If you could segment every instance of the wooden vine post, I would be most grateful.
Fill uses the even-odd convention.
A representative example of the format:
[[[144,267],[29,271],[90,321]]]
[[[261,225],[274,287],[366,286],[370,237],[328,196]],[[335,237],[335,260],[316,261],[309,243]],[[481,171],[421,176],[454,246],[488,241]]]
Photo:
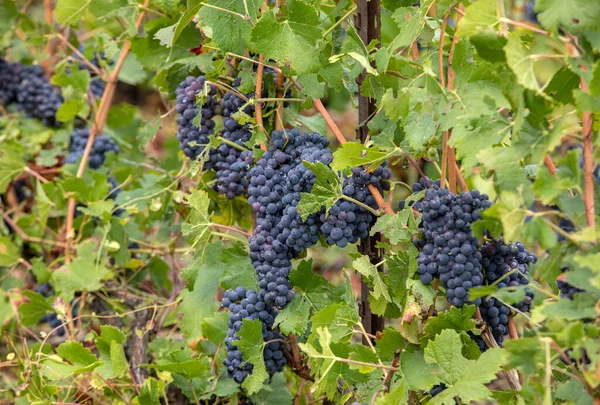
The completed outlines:
[[[381,40],[380,29],[381,25],[380,8],[380,0],[358,0],[357,12],[355,16],[355,27],[361,39],[366,47],[372,41],[376,41],[379,48]],[[376,102],[375,100],[361,94],[360,87],[366,77],[366,71],[364,71],[357,79],[357,83],[359,87],[358,116],[359,125],[357,131],[357,139],[364,143],[368,137],[368,122],[374,115],[376,111]],[[368,285],[365,281],[361,279],[361,295],[359,307],[362,323],[367,332],[374,335],[383,330],[385,326],[385,321],[383,317],[373,314],[368,299],[370,292]],[[361,254],[368,256],[372,264],[376,264],[382,262],[382,253],[376,246],[381,239],[380,233],[361,240],[358,249]],[[378,271],[383,271],[383,266],[379,265]],[[363,337],[363,343],[366,343],[366,337]]]

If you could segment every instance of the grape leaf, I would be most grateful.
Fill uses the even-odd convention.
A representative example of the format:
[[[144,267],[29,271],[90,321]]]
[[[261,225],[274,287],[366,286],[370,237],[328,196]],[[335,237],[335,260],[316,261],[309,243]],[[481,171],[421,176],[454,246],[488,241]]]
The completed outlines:
[[[190,247],[193,248],[200,244],[201,245],[205,245],[209,242],[211,237],[210,226],[212,222],[209,212],[210,200],[207,193],[203,190],[197,189],[192,189],[189,194],[185,194],[185,203],[192,208],[192,212],[188,219],[182,224],[182,235],[191,237],[192,242]]]
[[[108,279],[112,276],[112,272],[106,267],[106,253],[99,250],[95,241],[91,240],[79,245],[77,249],[77,257],[72,262],[53,272],[51,279],[58,295],[68,302],[74,297],[75,292],[85,291],[90,292],[99,290],[103,286],[102,281]]]
[[[19,248],[13,244],[10,237],[2,236],[0,239],[0,266],[4,266],[9,267],[18,262],[20,258]]]
[[[264,342],[262,334],[262,325],[259,319],[252,321],[244,318],[243,324],[238,333],[239,340],[233,341],[233,343],[242,352],[244,361],[253,364],[252,374],[248,376],[242,385],[250,395],[257,392],[261,389],[264,382],[268,379],[268,375],[264,361],[263,354]]]
[[[547,29],[552,29],[560,27],[568,31],[571,30],[577,31],[585,29],[597,30],[597,23],[600,18],[600,5],[597,1],[577,0],[572,0],[567,2],[559,0],[539,0],[535,2],[535,10],[538,14],[537,17],[543,27]]]
[[[330,167],[335,171],[342,171],[364,165],[370,165],[371,168],[378,166],[392,155],[385,152],[380,152],[378,147],[369,147],[359,142],[348,142],[343,144],[333,153],[334,159]]]
[[[298,203],[297,210],[301,215],[304,221],[310,214],[319,212],[324,206],[327,214],[333,205],[342,195],[342,188],[343,184],[340,178],[328,167],[321,162],[314,164],[303,160],[303,164],[315,174],[316,178],[315,182],[310,193],[302,193],[300,202]]]
[[[23,160],[24,150],[22,146],[10,142],[4,141],[1,149],[0,147],[0,193],[5,193],[10,182],[16,177],[24,171],[25,165]]]
[[[460,308],[452,307],[447,311],[439,313],[437,316],[430,318],[424,328],[425,332],[430,335],[437,335],[448,328],[459,332],[462,331],[468,331],[474,328],[475,324],[472,318],[476,310],[475,306],[469,305]]]
[[[405,351],[401,353],[400,360],[400,367],[407,383],[410,389],[415,390],[427,390],[440,382],[439,372],[439,368],[437,365],[426,362],[422,351],[417,351],[411,352]]]
[[[108,325],[104,325],[100,327],[101,332],[100,336],[96,337],[95,341],[100,360],[105,363],[96,370],[103,378],[109,379],[123,376],[128,369],[128,365],[123,347],[127,339],[124,333],[115,327]]]
[[[266,58],[277,59],[280,63],[289,62],[298,73],[315,73],[318,68],[318,52],[316,48],[317,41],[321,39],[322,31],[321,23],[316,11],[312,6],[296,1],[288,5],[288,13],[279,19],[275,10],[266,11],[252,30],[252,41],[255,45],[256,52],[263,53]]]
[[[250,42],[250,36],[252,27],[249,21],[244,20],[239,16],[222,10],[228,10],[242,15],[246,15],[246,6],[247,4],[249,18],[256,23],[256,17],[262,3],[260,0],[247,0],[243,2],[238,0],[209,0],[200,10],[198,16],[201,24],[210,27],[212,38],[222,51],[243,54],[245,48]]]
[[[276,323],[279,324],[280,329],[284,334],[294,333],[298,335],[303,335],[308,326],[309,320],[312,314],[326,307],[329,302],[328,297],[333,288],[323,276],[317,274],[312,271],[312,260],[303,260],[290,274],[290,283],[294,287],[295,295],[294,299],[280,311],[276,319]]]
[[[355,259],[352,263],[353,268],[365,277],[373,287],[373,291],[372,293],[375,299],[378,299],[383,296],[387,302],[392,302],[387,285],[383,281],[381,273],[379,273],[377,267],[371,263],[369,257],[361,255],[359,258]]]
[[[23,295],[29,299],[29,302],[21,304],[18,309],[20,319],[23,325],[28,326],[37,324],[44,315],[54,310],[51,303],[55,297],[46,298],[41,294],[31,291],[23,290]]]
[[[460,21],[457,35],[461,37],[469,37],[478,33],[481,31],[486,31],[494,28],[499,22],[496,10],[496,2],[493,0],[482,0],[471,3],[468,7],[465,8],[465,16]]]
[[[453,330],[444,330],[427,344],[424,354],[426,363],[437,364],[440,369],[440,378],[447,387],[444,391],[431,399],[429,403],[434,404],[442,404],[449,403],[458,395],[464,403],[488,398],[492,394],[485,385],[495,379],[504,361],[503,349],[489,349],[480,356],[478,360],[469,360],[462,356],[462,343],[459,334]]]
[[[140,389],[140,394],[136,399],[140,405],[160,405],[160,394],[157,381],[154,377],[150,377],[145,379],[143,386]]]

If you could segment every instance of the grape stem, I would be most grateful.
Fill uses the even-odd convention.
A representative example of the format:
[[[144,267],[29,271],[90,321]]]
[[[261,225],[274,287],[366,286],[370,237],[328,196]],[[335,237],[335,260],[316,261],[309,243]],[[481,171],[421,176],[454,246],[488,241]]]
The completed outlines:
[[[367,210],[376,216],[381,216],[381,212],[372,208],[365,204],[353,198],[346,195],[342,195],[341,198],[351,202]]]
[[[220,136],[218,136],[214,138],[224,143],[237,149],[243,151],[248,151],[250,150],[241,145],[236,144],[236,143],[224,138]]]

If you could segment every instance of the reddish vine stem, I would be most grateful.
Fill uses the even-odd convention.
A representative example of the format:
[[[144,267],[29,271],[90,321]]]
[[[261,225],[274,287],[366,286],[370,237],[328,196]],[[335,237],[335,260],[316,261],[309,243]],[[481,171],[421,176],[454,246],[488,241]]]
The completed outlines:
[[[386,375],[383,386],[384,387],[384,391],[385,393],[389,393],[393,377],[395,370],[390,369]],[[392,367],[397,368],[399,367],[401,350],[397,349],[394,353],[394,356],[392,362]]]
[[[544,163],[545,165],[548,169],[551,174],[551,175],[555,176],[556,174],[556,168],[550,156],[551,155],[546,155],[544,159]]]
[[[76,177],[81,178],[85,170],[94,141],[97,135],[101,133],[105,125],[116,88],[119,73],[131,48],[131,40],[127,39],[124,43],[123,48],[112,72],[109,76],[93,125],[90,131],[88,140],[79,166],[77,172]],[[66,235],[65,258],[66,262],[70,262],[70,245],[74,238],[73,226],[73,222],[76,204],[75,198],[71,197],[68,201],[68,205],[66,225]],[[142,9],[139,14],[135,24],[136,30],[139,30],[146,11]],[[145,0],[144,7],[148,7],[150,0]]]
[[[593,158],[593,140],[592,113],[589,111],[584,111],[582,117],[583,135],[584,187],[585,185],[584,198],[584,202],[587,225],[593,229],[595,229],[595,214],[594,199]],[[588,85],[582,78],[581,83],[581,88],[584,92],[588,92]],[[582,67],[583,70],[588,70],[583,67]]]
[[[256,97],[258,98],[262,97],[262,91],[263,77],[264,65],[262,64],[264,57],[261,53],[259,56],[259,62],[261,62],[257,65],[256,88]],[[262,102],[258,101],[255,107],[255,114],[256,122],[258,126],[260,131],[265,132],[262,115]],[[262,150],[266,151],[267,147],[264,141],[260,146]]]

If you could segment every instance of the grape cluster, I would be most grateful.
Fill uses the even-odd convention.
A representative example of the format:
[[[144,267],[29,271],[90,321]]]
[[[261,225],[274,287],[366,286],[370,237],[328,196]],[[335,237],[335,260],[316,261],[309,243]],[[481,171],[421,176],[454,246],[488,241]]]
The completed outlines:
[[[118,155],[119,151],[119,148],[108,135],[102,135],[95,138],[90,153],[88,161],[89,167],[95,170],[101,167],[104,163],[106,159],[106,153],[112,152]],[[79,129],[76,129],[71,136],[70,153],[64,162],[69,163],[77,163],[77,162],[83,154],[89,138],[90,132],[88,128],[83,128]]]
[[[63,97],[46,78],[42,69],[40,66],[21,66],[18,70],[18,75],[19,85],[16,94],[17,107],[26,112],[28,116],[40,119],[45,125],[56,127],[61,125],[56,119],[56,115],[58,108],[63,104]]]
[[[19,73],[20,65],[12,63],[0,58],[0,105],[6,106],[16,101],[17,94],[19,86]]]
[[[240,111],[248,115],[254,114],[254,107],[245,103],[240,97],[232,93],[227,93],[223,98],[223,130],[220,136],[230,142],[223,142],[215,149],[209,150],[209,160],[205,163],[205,168],[214,168],[217,181],[216,190],[230,199],[245,193],[248,187],[247,173],[254,160],[254,156],[251,150],[246,150],[244,144],[249,141],[252,135],[248,124],[241,124],[231,116]],[[247,96],[252,98],[252,93]],[[239,145],[236,147],[232,144]]]
[[[249,241],[250,260],[258,276],[260,290],[253,294],[259,304],[267,307],[274,306],[282,308],[292,299],[294,295],[289,279],[293,259],[297,257],[306,249],[318,242],[321,235],[325,235],[323,218],[332,228],[328,232],[328,238],[333,233],[332,244],[345,238],[345,243],[354,242],[360,237],[366,236],[374,218],[366,209],[351,201],[345,201],[333,207],[327,216],[322,212],[314,213],[303,219],[297,209],[303,193],[310,193],[316,180],[315,175],[304,162],[315,164],[319,162],[327,166],[333,161],[328,139],[317,133],[301,133],[296,129],[286,131],[272,131],[270,147],[247,172],[249,181],[247,191],[249,196],[248,201],[256,215],[257,225]],[[382,167],[368,173],[361,169],[354,170],[351,177],[344,180],[344,194],[370,207],[378,207],[367,187],[371,184],[381,191],[386,187],[384,180],[390,178],[392,172]],[[226,363],[226,367],[233,367],[230,375],[239,382],[251,371],[251,366],[246,367],[240,362],[234,362],[239,355],[232,347],[232,355]],[[241,108],[242,104],[231,99],[231,105],[226,103],[224,111],[226,118],[230,111]],[[236,316],[230,319],[231,334],[235,333]],[[342,231],[342,236],[337,238],[334,227]],[[266,322],[265,327],[268,331],[272,326],[272,322]],[[230,130],[240,130],[232,122]],[[228,296],[223,305],[234,301]],[[265,351],[265,360],[269,357],[269,352]],[[233,306],[232,313],[239,309]],[[273,358],[278,360],[274,351]]]
[[[497,282],[498,288],[512,287],[528,284],[529,265],[537,262],[537,255],[530,253],[520,241],[514,244],[505,244],[501,238],[498,240],[489,242],[483,245],[480,250],[482,257],[482,264],[484,269],[486,280],[491,284]],[[533,293],[527,292],[523,301],[514,305],[522,312],[529,312],[533,297]]]
[[[320,230],[326,238],[326,242],[330,245],[336,245],[343,248],[349,243],[356,243],[359,239],[367,237],[370,228],[375,219],[372,213],[363,207],[346,199],[340,199],[332,206],[328,214],[322,213],[319,218],[322,223]],[[375,186],[380,193],[384,190],[389,190],[389,183],[383,181],[391,179],[391,171],[382,165],[377,168],[371,173],[362,168],[353,168],[351,176],[344,179],[343,190],[344,195],[374,209],[379,207],[368,188],[369,184]]]
[[[453,305],[459,307],[469,302],[468,292],[470,288],[482,285],[483,279],[482,267],[480,262],[482,258],[477,240],[472,235],[470,229],[472,222],[481,218],[480,210],[488,208],[491,204],[487,195],[481,194],[476,190],[455,195],[431,182],[423,198],[414,208],[422,212],[422,226],[424,238],[418,244],[421,248],[417,261],[419,275],[422,282],[428,284],[435,278],[439,278],[446,289],[446,295],[449,302]],[[415,191],[420,191],[422,184],[418,183],[414,187]],[[477,305],[480,303],[480,298],[470,302]]]
[[[39,323],[49,323],[50,327],[53,329],[58,327],[65,322],[59,318],[57,313],[53,312],[54,313],[47,314],[40,318]],[[36,292],[40,294],[46,298],[54,296],[54,292],[51,287],[49,283],[43,283],[36,288]],[[75,299],[70,301],[71,310],[71,314],[72,318],[76,318],[78,315],[78,307],[77,303]],[[56,330],[56,334],[60,337],[63,337],[65,335],[66,331],[65,327],[63,326]]]
[[[242,383],[252,371],[254,365],[244,362],[242,352],[232,343],[239,339],[237,333],[241,329],[244,319],[253,320],[260,319],[262,326],[263,340],[268,341],[283,338],[279,333],[273,330],[273,324],[277,313],[273,307],[261,301],[257,293],[253,290],[247,290],[241,286],[233,290],[227,290],[221,304],[231,312],[228,324],[229,328],[225,342],[227,349],[227,356],[223,363],[227,370],[227,376],[234,379],[237,383]],[[270,342],[265,347],[263,355],[267,371],[271,376],[277,372],[281,371],[286,364],[286,360],[283,355],[281,342]]]
[[[178,128],[177,137],[181,149],[188,158],[195,159],[202,153],[209,140],[208,136],[214,132],[215,123],[212,119],[218,104],[215,98],[213,97],[216,93],[216,88],[212,85],[208,87],[208,92],[204,104],[198,109],[196,102],[196,97],[203,89],[207,79],[203,76],[196,77],[188,76],[178,87],[176,91],[176,111],[178,114],[177,120]],[[200,128],[193,123],[199,113],[201,114],[200,121]]]
[[[505,335],[508,333],[508,318],[510,314],[510,308],[500,302],[500,301],[493,298],[485,298],[479,307],[482,317],[491,328],[491,332],[498,345],[501,346]]]

